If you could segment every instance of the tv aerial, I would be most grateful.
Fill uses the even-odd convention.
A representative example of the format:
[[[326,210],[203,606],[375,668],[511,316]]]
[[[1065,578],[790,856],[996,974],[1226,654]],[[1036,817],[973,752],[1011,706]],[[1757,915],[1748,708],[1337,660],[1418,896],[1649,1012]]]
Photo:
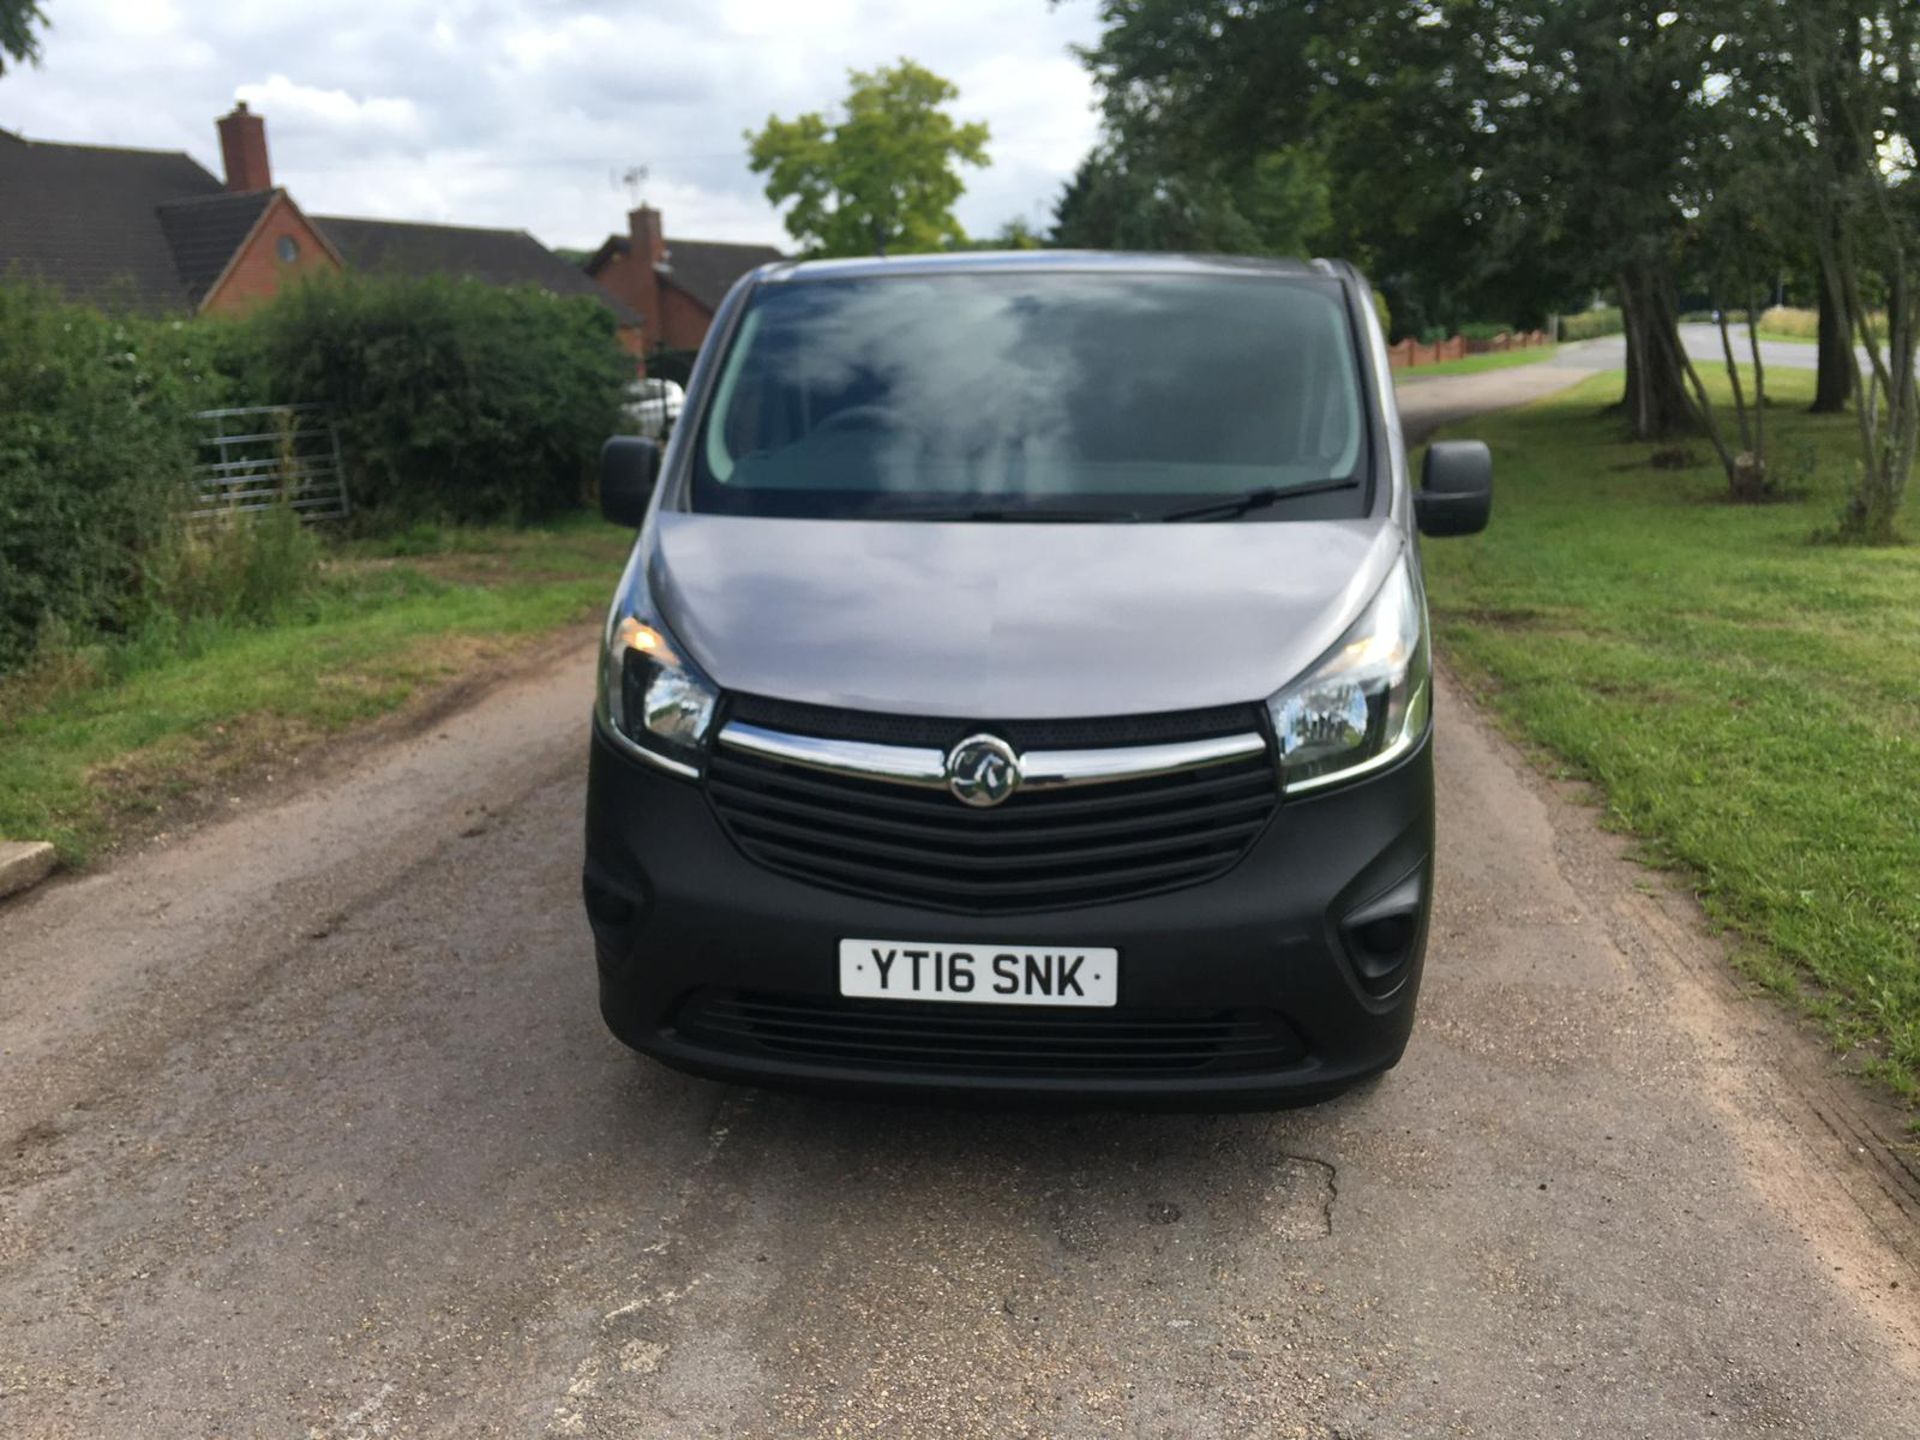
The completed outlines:
[[[629,209],[639,208],[642,188],[650,173],[649,166],[636,164],[609,173],[610,184],[615,188],[623,188],[627,195]]]

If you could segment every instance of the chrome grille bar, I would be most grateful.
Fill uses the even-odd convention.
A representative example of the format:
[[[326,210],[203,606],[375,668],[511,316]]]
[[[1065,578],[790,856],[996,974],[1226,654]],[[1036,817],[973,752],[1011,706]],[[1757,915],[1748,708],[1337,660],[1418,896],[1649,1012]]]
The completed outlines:
[[[1030,750],[1019,756],[1022,791],[1052,790],[1173,775],[1262,754],[1268,748],[1262,735],[1251,733],[1163,744],[1067,750]],[[802,767],[850,777],[938,789],[946,784],[946,756],[939,750],[797,735],[735,721],[723,727],[717,739],[724,746]]]

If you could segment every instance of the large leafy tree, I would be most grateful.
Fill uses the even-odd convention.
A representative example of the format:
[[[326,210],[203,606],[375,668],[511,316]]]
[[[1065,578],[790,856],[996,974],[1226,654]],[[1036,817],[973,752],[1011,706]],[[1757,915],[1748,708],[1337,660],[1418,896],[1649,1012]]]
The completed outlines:
[[[1233,238],[1247,178],[1284,156],[1293,175],[1313,178],[1315,208],[1287,206],[1283,219],[1310,216],[1305,242],[1356,259],[1388,290],[1401,323],[1414,330],[1495,312],[1513,319],[1539,318],[1578,288],[1554,266],[1538,234],[1531,235],[1526,266],[1507,263],[1517,226],[1514,199],[1484,154],[1497,134],[1489,119],[1510,84],[1489,18],[1501,8],[1471,0],[1454,4],[1345,0],[1111,0],[1102,7],[1103,35],[1085,54],[1102,90],[1107,139],[1078,180],[1125,177],[1183,225],[1147,225],[1171,249],[1198,233]],[[1117,201],[1116,189],[1075,184],[1062,199],[1063,235],[1092,188],[1095,196]],[[1256,222],[1257,249],[1284,251],[1301,239]],[[1139,224],[1143,206],[1109,204],[1119,218]],[[1214,195],[1233,207],[1226,224],[1200,225],[1219,210]]]
[[[1319,156],[1304,150],[1271,150],[1238,167],[1188,169],[1139,146],[1115,144],[1090,154],[1065,189],[1056,207],[1053,241],[1056,245],[1106,249],[1209,251],[1286,256],[1303,256],[1315,248],[1329,221],[1329,188]]]
[[[1054,243],[1095,248],[1212,250],[1297,256],[1319,245],[1329,223],[1331,194],[1318,150],[1299,143],[1313,68],[1304,48],[1310,29],[1298,23],[1297,7],[1205,5],[1154,0],[1112,0],[1102,6],[1103,38],[1083,55],[1102,87],[1107,136],[1070,182],[1057,205]]]
[[[1691,421],[1674,330],[1673,266],[1703,127],[1715,31],[1697,6],[1684,16],[1657,2],[1472,0],[1107,0],[1102,37],[1086,56],[1103,91],[1110,155],[1153,157],[1153,194],[1162,197],[1239,173],[1274,151],[1309,149],[1330,181],[1325,243],[1364,263],[1384,285],[1403,324],[1454,323],[1481,307],[1509,320],[1530,318],[1602,285],[1621,289],[1633,342],[1628,408],[1636,433],[1655,436]]]
[[[1842,529],[1865,539],[1888,539],[1920,446],[1920,155],[1920,5],[1911,0],[1344,0],[1104,0],[1102,37],[1085,55],[1102,90],[1106,136],[1061,200],[1059,229],[1126,243],[1261,249],[1238,229],[1240,181],[1270,154],[1305,154],[1327,179],[1327,211],[1316,238],[1368,266],[1409,328],[1460,320],[1470,310],[1524,320],[1555,299],[1613,290],[1626,316],[1628,366],[1622,408],[1636,437],[1700,430],[1715,445],[1737,496],[1765,493],[1764,396],[1749,405],[1731,332],[1721,346],[1736,398],[1734,431],[1721,428],[1677,333],[1681,286],[1749,311],[1784,273],[1819,276],[1823,316],[1821,401],[1829,408],[1851,396],[1861,430],[1862,476]],[[1747,370],[1763,369],[1749,333]]]
[[[965,243],[966,236],[951,210],[965,189],[958,167],[988,165],[986,125],[956,122],[945,109],[959,94],[950,82],[905,58],[893,67],[851,72],[843,112],[832,118],[817,112],[786,120],[771,116],[759,132],[748,132],[750,169],[766,177],[765,192],[771,203],[789,206],[783,220],[798,245],[810,255],[837,256],[928,251]]]
[[[9,62],[36,64],[40,55],[37,31],[45,28],[47,22],[44,10],[33,0],[0,0],[0,74],[4,73]]]
[[[1699,418],[1685,387],[1685,357],[1678,336],[1675,273],[1689,213],[1701,202],[1704,160],[1716,128],[1715,43],[1722,33],[1708,4],[1672,10],[1664,0],[1616,3],[1605,0],[1566,0],[1556,4],[1501,4],[1508,105],[1502,118],[1507,144],[1495,147],[1495,160],[1559,244],[1576,238],[1593,280],[1612,280],[1626,318],[1629,378],[1623,404],[1635,435],[1648,439],[1695,427]]]

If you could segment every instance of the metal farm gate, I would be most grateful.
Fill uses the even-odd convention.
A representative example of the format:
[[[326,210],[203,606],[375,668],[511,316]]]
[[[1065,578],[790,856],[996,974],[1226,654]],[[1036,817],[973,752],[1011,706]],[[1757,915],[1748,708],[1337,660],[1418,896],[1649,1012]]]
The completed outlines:
[[[209,410],[196,415],[210,427],[201,440],[193,518],[199,520],[287,505],[305,522],[344,519],[350,511],[337,437],[323,405],[285,405]]]

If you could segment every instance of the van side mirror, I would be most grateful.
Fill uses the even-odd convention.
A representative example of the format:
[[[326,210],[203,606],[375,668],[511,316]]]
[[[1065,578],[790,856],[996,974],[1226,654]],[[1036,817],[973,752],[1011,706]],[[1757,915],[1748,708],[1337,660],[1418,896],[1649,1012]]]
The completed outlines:
[[[607,520],[636,529],[643,524],[659,468],[660,450],[655,440],[633,436],[615,436],[606,441],[601,450],[599,489],[601,510]]]
[[[1420,490],[1414,495],[1415,517],[1421,533],[1436,537],[1480,533],[1489,521],[1492,493],[1492,464],[1489,446],[1479,441],[1452,441],[1431,443],[1426,453]]]

